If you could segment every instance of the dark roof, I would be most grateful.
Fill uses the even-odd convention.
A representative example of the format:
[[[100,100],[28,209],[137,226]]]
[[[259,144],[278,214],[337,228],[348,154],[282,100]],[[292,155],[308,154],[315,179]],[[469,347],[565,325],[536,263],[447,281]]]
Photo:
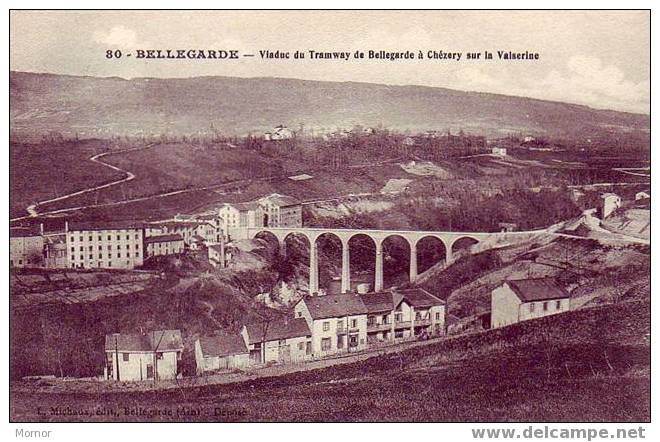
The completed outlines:
[[[173,220],[175,221],[163,221],[150,223],[151,226],[157,227],[180,228],[195,228],[202,224],[206,224],[206,222],[200,221],[179,221]]]
[[[10,237],[22,237],[41,236],[38,228],[34,227],[11,227],[10,230]]]
[[[311,336],[311,332],[304,318],[297,318],[292,320],[278,319],[267,322],[254,323],[246,325],[250,345],[251,344],[264,341],[271,341],[296,337],[300,337]]]
[[[147,334],[110,334],[105,336],[105,351],[112,351],[133,351],[142,352],[153,351],[150,338]]]
[[[390,292],[374,292],[370,293],[361,295],[362,302],[363,302],[366,308],[368,313],[372,313],[387,312],[393,310],[393,294]]]
[[[140,221],[110,221],[101,220],[97,221],[70,221],[68,224],[68,231],[88,231],[105,230],[140,229],[144,228],[144,223]]]
[[[412,288],[410,289],[395,289],[393,293],[400,295],[402,299],[412,306],[414,307],[421,308],[445,305],[445,301],[431,294],[427,291],[421,288]]]
[[[157,243],[166,242],[179,241],[183,241],[182,235],[178,234],[168,234],[149,236],[145,238],[145,243]]]
[[[160,330],[141,334],[137,333],[133,334],[122,334],[118,333],[105,335],[105,352],[110,351],[131,352],[172,351],[183,349],[183,342],[180,330]]]
[[[538,278],[534,279],[528,279],[507,281],[507,283],[511,289],[518,297],[521,301],[526,302],[567,298],[570,296],[565,290],[556,285],[556,284],[552,278]]]
[[[214,213],[215,214],[206,214],[198,215],[197,214],[196,219],[201,220],[214,220],[220,217],[218,215]]]
[[[293,197],[285,195],[276,194],[272,194],[264,197],[259,200],[267,200],[278,206],[283,207],[298,205],[300,205],[300,201]]]
[[[259,206],[257,202],[251,201],[249,202],[227,203],[222,204],[224,205],[233,207],[242,212],[244,211],[255,210],[259,208]]]
[[[221,356],[219,357],[248,353],[248,350],[243,339],[240,335],[217,335],[213,336],[203,336],[199,338],[201,350],[205,357],[212,356]]]
[[[348,294],[336,294],[330,295],[309,297],[305,299],[305,302],[310,314],[313,319],[320,319],[336,317],[342,317],[350,315],[366,314],[368,310],[362,300],[360,295],[347,293]]]

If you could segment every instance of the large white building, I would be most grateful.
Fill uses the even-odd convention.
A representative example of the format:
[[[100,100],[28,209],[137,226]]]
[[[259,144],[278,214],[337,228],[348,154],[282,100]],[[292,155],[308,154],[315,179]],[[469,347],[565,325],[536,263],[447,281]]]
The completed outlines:
[[[175,379],[179,373],[179,364],[184,347],[180,330],[160,330],[142,334],[123,334],[118,333],[106,335],[105,340],[105,351],[106,357],[105,378],[109,380],[130,381]]]
[[[290,196],[275,193],[261,198],[256,201],[261,208],[261,214],[263,217],[263,222],[261,225],[267,227],[302,227],[302,206],[299,200]]]
[[[144,223],[129,221],[95,221],[93,222],[68,222],[66,227],[67,267],[74,268],[94,268],[131,269],[143,265],[144,253]]]
[[[10,228],[10,267],[38,267],[44,265],[44,239],[40,232],[35,228],[24,228],[19,227],[15,228]]]
[[[241,203],[226,203],[220,206],[218,210],[218,214],[222,220],[222,228],[226,235],[228,240],[247,239],[247,228],[263,226],[263,216],[260,205],[256,202],[243,202]]]
[[[550,278],[538,278],[506,281],[491,292],[491,328],[497,328],[523,321],[542,317],[563,312],[570,310],[570,295]]]
[[[282,318],[246,324],[241,330],[242,343],[238,341],[237,336],[211,336],[200,338],[194,346],[198,373],[219,370],[242,368],[271,363],[295,363],[339,353],[364,350],[373,345],[444,335],[446,310],[444,301],[420,288],[411,288],[364,294],[347,293],[302,298],[294,307],[294,319]]]
[[[218,208],[218,216],[221,221],[221,226],[229,240],[247,239],[247,228],[262,227],[302,227],[302,205],[300,201],[290,196],[273,193],[253,201],[236,203],[225,203]]]
[[[402,339],[437,336],[445,334],[445,322],[446,310],[445,302],[421,288],[412,288],[410,289],[394,289],[388,292],[380,292],[364,294],[360,297],[368,310],[367,323],[367,343],[371,344]]]
[[[305,318],[312,333],[312,351],[314,355],[321,357],[329,354],[362,350],[369,346],[383,342],[393,342],[398,340],[445,335],[445,302],[421,288],[411,288],[363,294],[350,293],[308,297],[301,299],[294,308],[295,318]]]
[[[367,315],[368,311],[359,294],[345,293],[320,296],[306,297],[302,299],[295,305],[294,310],[295,317],[304,319],[311,331],[312,341],[311,346],[313,355],[319,357],[343,351],[361,350],[367,347]]]
[[[203,220],[183,220],[174,219],[163,221],[151,222],[145,225],[145,236],[148,237],[169,234],[177,234],[182,237],[185,245],[189,247],[196,241],[196,237],[201,237],[204,242],[213,243],[218,236],[216,228],[212,222]]]

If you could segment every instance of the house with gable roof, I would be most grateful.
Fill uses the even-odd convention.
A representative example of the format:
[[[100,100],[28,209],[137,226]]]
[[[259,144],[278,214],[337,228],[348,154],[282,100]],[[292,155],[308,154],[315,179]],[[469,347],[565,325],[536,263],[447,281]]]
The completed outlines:
[[[106,357],[105,378],[109,380],[130,381],[175,379],[179,373],[179,365],[184,347],[181,332],[177,330],[159,330],[146,333],[116,333],[105,335],[105,351]]]
[[[533,279],[509,280],[493,290],[491,294],[491,328],[497,328],[523,321],[568,311],[570,310],[570,294],[562,288],[551,278],[535,278]]]

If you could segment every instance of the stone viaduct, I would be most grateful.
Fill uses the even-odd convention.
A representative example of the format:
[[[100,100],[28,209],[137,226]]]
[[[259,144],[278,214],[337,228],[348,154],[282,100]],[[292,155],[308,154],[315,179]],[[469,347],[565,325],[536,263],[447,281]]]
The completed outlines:
[[[409,277],[411,282],[417,278],[417,243],[424,238],[432,237],[442,241],[446,251],[446,262],[451,263],[454,252],[453,248],[456,242],[464,238],[469,238],[476,242],[480,242],[488,238],[509,238],[521,235],[527,235],[544,231],[528,232],[498,232],[494,233],[474,232],[409,231],[405,230],[386,230],[286,227],[257,227],[248,229],[248,238],[252,239],[261,234],[268,233],[274,235],[279,242],[280,250],[284,249],[285,240],[291,235],[301,235],[309,240],[310,248],[310,272],[309,290],[311,294],[319,291],[318,258],[317,238],[325,234],[330,234],[340,238],[342,245],[342,259],[341,292],[344,293],[350,290],[350,257],[349,242],[354,236],[364,235],[372,239],[376,247],[375,277],[374,290],[380,292],[383,288],[383,262],[382,245],[387,238],[395,236],[401,237],[408,242],[410,250],[410,262]]]

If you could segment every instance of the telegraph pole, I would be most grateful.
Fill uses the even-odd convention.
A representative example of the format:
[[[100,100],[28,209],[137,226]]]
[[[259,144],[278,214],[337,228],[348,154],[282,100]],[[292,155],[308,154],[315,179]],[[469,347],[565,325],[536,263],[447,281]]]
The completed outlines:
[[[118,340],[116,334],[115,336],[115,350],[116,370],[116,375],[117,381],[120,381],[119,360],[118,353]]]

